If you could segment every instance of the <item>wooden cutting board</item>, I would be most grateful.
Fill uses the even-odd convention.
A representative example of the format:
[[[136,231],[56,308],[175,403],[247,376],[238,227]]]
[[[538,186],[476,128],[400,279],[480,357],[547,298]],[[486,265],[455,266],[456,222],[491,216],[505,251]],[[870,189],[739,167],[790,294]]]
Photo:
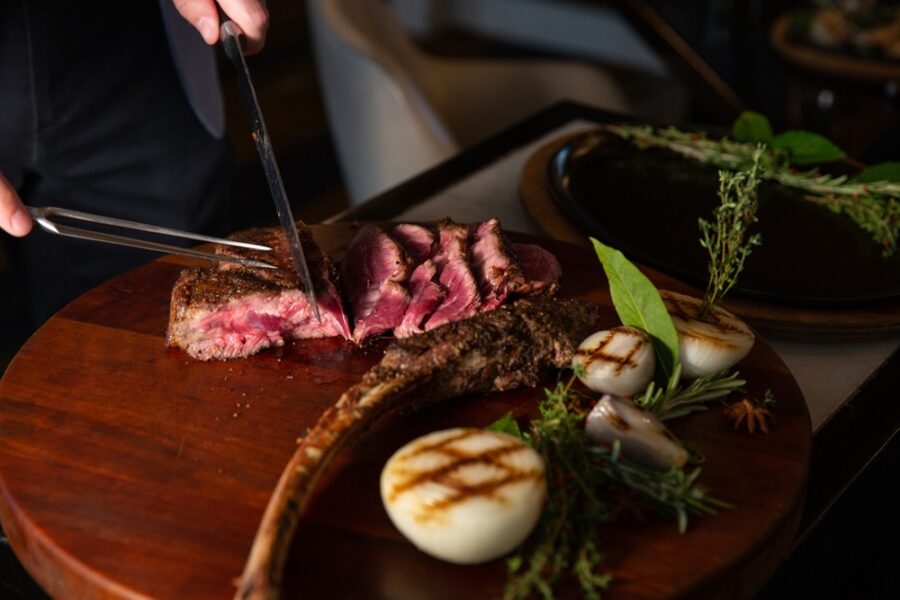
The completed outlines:
[[[0,520],[20,560],[50,595],[62,598],[230,598],[267,500],[300,434],[380,357],[384,343],[361,350],[337,339],[299,342],[243,360],[202,363],[164,346],[169,290],[187,260],[167,257],[118,277],[75,301],[41,328],[18,353],[0,383]],[[675,432],[706,457],[702,481],[735,508],[718,516],[694,520],[685,536],[662,520],[620,521],[597,532],[608,568],[617,578],[606,598],[747,597],[756,590],[790,549],[804,495],[811,441],[810,421],[803,398],[787,368],[766,343],[759,341],[740,368],[756,396],[771,387],[778,401],[773,433],[754,436],[733,430],[717,408],[672,424]],[[506,577],[502,561],[473,567],[451,566],[420,553],[393,528],[380,505],[377,476],[391,452],[415,436],[447,426],[484,426],[511,410],[520,418],[533,414],[541,392],[529,389],[451,401],[412,416],[390,415],[338,459],[301,523],[287,568],[286,598],[496,598]],[[601,268],[590,252],[571,244],[543,241],[560,259],[564,269],[562,295],[588,298],[601,305],[604,327],[616,324]],[[314,232],[325,250],[338,254],[352,234],[351,226],[320,227]],[[680,288],[669,279],[653,274],[665,287]]]

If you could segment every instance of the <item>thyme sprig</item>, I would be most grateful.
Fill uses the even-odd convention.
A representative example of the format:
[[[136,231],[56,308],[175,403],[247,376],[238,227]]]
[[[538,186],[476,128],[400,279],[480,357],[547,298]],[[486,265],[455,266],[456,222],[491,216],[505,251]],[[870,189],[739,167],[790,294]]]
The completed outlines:
[[[823,173],[819,169],[797,170],[790,165],[788,152],[767,146],[759,158],[759,175],[764,180],[772,181],[802,192],[804,199],[823,206],[836,213],[845,215],[866,232],[883,248],[883,255],[890,256],[896,250],[900,233],[900,183],[891,181],[860,182],[843,175],[835,176]],[[756,143],[739,142],[726,138],[712,139],[701,133],[684,132],[672,127],[657,129],[647,126],[609,125],[604,128],[641,148],[653,147],[667,149],[683,156],[721,169],[734,170],[748,169],[753,165]]]
[[[714,212],[714,224],[701,217],[698,221],[701,234],[700,243],[709,253],[709,277],[703,304],[699,316],[702,320],[735,284],[747,258],[755,247],[761,244],[762,238],[758,233],[748,236],[748,228],[757,221],[756,214],[758,206],[757,188],[759,183],[760,161],[765,147],[759,145],[754,153],[752,164],[748,170],[730,171],[720,170],[718,195],[721,202]]]
[[[698,485],[699,468],[687,473],[678,469],[662,471],[641,466],[622,457],[617,443],[611,448],[596,447],[587,440],[583,425],[584,415],[572,391],[573,377],[566,383],[560,382],[553,390],[547,389],[540,407],[540,418],[533,420],[523,438],[544,458],[548,488],[548,499],[540,520],[529,542],[506,562],[510,576],[502,598],[507,600],[522,599],[536,596],[547,599],[554,597],[554,588],[570,575],[578,582],[583,598],[598,599],[613,577],[601,571],[603,558],[597,544],[597,526],[615,517],[617,507],[614,501],[625,493],[634,495],[640,503],[666,517],[675,519],[679,531],[685,532],[690,514],[711,514],[728,505],[710,497],[702,486]]]
[[[694,412],[706,410],[708,404],[726,397],[733,392],[743,391],[746,381],[740,377],[737,371],[729,372],[728,370],[695,379],[685,386],[680,384],[681,366],[680,363],[664,388],[651,382],[644,392],[634,398],[634,403],[641,408],[650,412],[662,421],[683,417]]]

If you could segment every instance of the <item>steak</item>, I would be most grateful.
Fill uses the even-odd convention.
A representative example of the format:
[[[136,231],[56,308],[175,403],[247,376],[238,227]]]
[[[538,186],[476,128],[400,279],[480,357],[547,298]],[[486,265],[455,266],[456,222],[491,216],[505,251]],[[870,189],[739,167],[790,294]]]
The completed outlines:
[[[272,252],[250,251],[222,245],[216,248],[217,253],[263,260],[281,267],[277,269],[257,269],[229,263],[221,263],[216,267],[188,269],[182,272],[172,291],[167,342],[169,346],[182,348],[191,356],[200,360],[239,358],[248,356],[270,346],[282,346],[287,340],[336,336],[350,339],[350,329],[341,298],[334,283],[336,272],[330,261],[316,244],[308,227],[298,221],[298,230],[310,272],[322,321],[318,321],[306,295],[298,289],[299,279],[293,269],[293,262],[283,233],[277,229],[253,229],[238,233],[231,238],[271,246]]]
[[[390,330],[400,324],[411,299],[410,294],[405,285],[412,271],[412,264],[403,248],[390,236],[378,227],[367,225],[358,232],[351,242],[341,266],[341,275],[345,294],[353,311],[353,338],[357,343],[367,338]]]
[[[435,236],[433,231],[427,227],[415,224],[399,224],[394,227],[392,231],[392,235],[403,247],[416,264],[421,263],[432,255],[434,248],[435,240]]]
[[[479,312],[481,304],[481,297],[475,276],[469,262],[468,249],[469,229],[465,226],[445,220],[437,224],[439,249],[435,254],[433,260],[439,271],[438,280],[445,292],[445,297],[424,324],[424,329],[429,330],[449,322],[467,318]]]
[[[319,478],[340,450],[372,425],[381,416],[394,409],[415,408],[426,398],[431,403],[466,394],[512,389],[524,385],[535,385],[547,371],[568,366],[579,343],[594,329],[598,316],[597,306],[581,300],[525,299],[469,319],[448,324],[417,336],[394,342],[387,350],[381,362],[366,373],[360,383],[347,390],[304,437],[284,470],[266,509],[240,581],[236,598],[278,598],[284,565],[301,512],[305,509]]]
[[[437,272],[437,268],[431,259],[427,259],[416,267],[411,276],[408,285],[411,296],[410,302],[400,323],[394,330],[395,337],[403,338],[423,332],[422,324],[426,317],[432,314],[445,298],[446,292],[440,284],[434,281]]]
[[[519,281],[512,285],[510,292],[519,296],[534,296],[538,295],[555,296],[559,288],[559,282],[562,270],[559,262],[554,255],[538,245],[521,243],[512,245],[523,275],[523,280]]]
[[[472,263],[478,278],[482,299],[481,311],[493,310],[503,303],[512,290],[522,289],[526,282],[518,263],[507,242],[497,219],[491,219],[475,227],[473,234],[473,243],[471,247]]]
[[[556,257],[536,245],[508,243],[496,219],[468,227],[446,219],[429,225],[398,224],[389,233],[371,224],[361,229],[351,242],[341,266],[342,301],[337,270],[315,242],[310,229],[298,221],[298,231],[313,282],[322,322],[317,321],[305,295],[301,292],[286,239],[279,228],[255,228],[236,233],[231,239],[271,246],[272,252],[255,251],[226,246],[215,247],[218,254],[256,259],[276,264],[277,269],[258,269],[224,262],[213,268],[185,270],[173,288],[167,344],[181,348],[200,360],[246,357],[269,346],[280,346],[291,339],[339,336],[358,342],[392,330],[397,338],[405,338],[478,313],[493,310],[510,299],[535,295],[556,295],[561,269]],[[353,334],[344,307],[345,300],[353,310]]]

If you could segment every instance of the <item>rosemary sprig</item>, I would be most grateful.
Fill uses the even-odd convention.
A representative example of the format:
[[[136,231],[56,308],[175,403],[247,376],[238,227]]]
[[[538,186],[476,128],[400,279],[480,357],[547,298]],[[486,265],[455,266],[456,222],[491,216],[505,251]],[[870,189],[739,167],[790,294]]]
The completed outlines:
[[[545,390],[546,397],[540,406],[540,417],[531,423],[525,439],[544,459],[548,488],[548,499],[540,521],[529,542],[507,562],[509,579],[502,598],[510,600],[534,597],[554,598],[553,588],[570,575],[578,581],[583,597],[596,600],[612,580],[611,574],[599,572],[603,559],[596,544],[597,526],[615,517],[614,499],[625,490],[662,515],[676,520],[679,531],[685,531],[690,514],[710,514],[727,505],[708,496],[706,490],[696,483],[700,470],[685,473],[680,470],[659,471],[632,463],[620,455],[618,443],[611,448],[595,447],[587,440],[583,426],[583,415],[576,407],[571,390],[574,377],[566,384],[560,383],[552,390]]]
[[[750,169],[737,171],[719,171],[719,193],[720,205],[714,210],[715,222],[711,223],[701,217],[698,221],[701,234],[700,244],[709,252],[709,277],[703,305],[698,316],[704,318],[735,284],[747,258],[755,247],[761,243],[761,237],[758,233],[748,237],[748,228],[757,221],[756,214],[758,206],[757,190],[759,182],[760,160],[765,148],[759,146],[754,153],[753,161]]]
[[[817,168],[797,171],[790,166],[788,153],[767,146],[759,158],[759,177],[803,192],[805,199],[844,215],[870,234],[874,240],[882,246],[884,256],[890,256],[896,250],[900,233],[900,183],[888,181],[858,182],[844,176],[833,176],[821,173]],[[757,144],[738,142],[727,138],[711,139],[704,134],[683,132],[673,127],[658,129],[644,126],[608,125],[605,129],[641,148],[655,147],[670,150],[683,156],[722,169],[735,170],[748,169],[753,163]]]
[[[736,391],[742,391],[746,381],[739,377],[739,372],[735,371],[730,373],[726,370],[719,373],[694,379],[688,386],[680,386],[681,365],[679,364],[664,388],[657,386],[654,382],[650,383],[644,392],[634,398],[634,403],[641,408],[650,412],[662,421],[683,417],[694,412],[706,410],[708,404],[721,399]]]
[[[663,472],[622,460],[620,456],[620,446],[618,441],[610,448],[594,446],[587,448],[588,452],[601,459],[609,479],[617,482],[629,489],[639,492],[640,496],[649,501],[659,513],[666,517],[675,519],[680,533],[686,532],[688,524],[689,514],[716,514],[716,508],[731,508],[730,504],[707,496],[707,489],[695,483],[701,472],[698,467],[687,473],[681,469],[672,469]]]

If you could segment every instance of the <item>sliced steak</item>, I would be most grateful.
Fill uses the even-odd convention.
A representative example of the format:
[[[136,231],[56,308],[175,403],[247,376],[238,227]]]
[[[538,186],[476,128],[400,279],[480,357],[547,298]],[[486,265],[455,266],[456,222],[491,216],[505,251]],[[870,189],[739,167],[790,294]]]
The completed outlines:
[[[497,219],[491,219],[474,228],[472,236],[471,255],[474,271],[477,275],[482,298],[481,311],[494,310],[505,301],[511,290],[522,288],[525,284],[525,279],[514,255]]]
[[[331,262],[317,245],[308,226],[298,221],[298,230],[315,290],[322,323],[318,322],[306,295],[298,289],[299,283],[284,233],[278,228],[255,228],[236,233],[232,239],[266,245],[272,248],[271,252],[252,251],[226,246],[216,246],[216,253],[265,261],[277,265],[280,269],[257,269],[229,263],[220,263],[218,267],[190,269],[182,272],[172,292],[167,340],[170,346],[182,348],[192,356],[201,360],[237,358],[251,355],[266,347],[283,345],[286,340],[338,336],[350,339],[350,326],[335,282],[337,273]]]
[[[277,598],[280,592],[283,569],[300,516],[308,503],[317,481],[341,449],[371,427],[378,418],[393,409],[414,408],[419,397],[434,402],[465,394],[504,390],[537,383],[548,371],[568,365],[580,341],[594,329],[598,315],[597,307],[589,302],[536,298],[528,299],[397,342],[388,348],[382,361],[364,375],[362,381],[345,392],[304,437],[283,472],[264,514],[239,583],[236,598]]]
[[[349,337],[349,325],[337,298],[338,306],[332,306],[330,299],[324,294],[319,295],[322,323],[317,321],[305,294],[298,289],[242,269],[191,268],[182,272],[173,289],[167,340],[169,346],[182,348],[191,356],[200,360],[241,358],[251,355],[267,347],[283,345],[287,340],[336,336]]]
[[[540,246],[533,244],[518,243],[513,245],[513,250],[517,258],[525,281],[520,285],[511,286],[510,292],[518,296],[555,296],[558,291],[562,271],[560,263],[554,255]]]
[[[412,271],[412,264],[403,248],[390,236],[378,227],[369,225],[362,228],[352,240],[341,266],[341,274],[345,295],[353,311],[353,338],[358,344],[369,337],[389,331],[400,324],[411,299],[405,285]]]
[[[438,280],[446,294],[443,300],[427,320],[423,326],[426,331],[447,323],[467,318],[477,313],[481,305],[481,297],[476,279],[469,262],[468,251],[469,232],[468,227],[445,220],[437,223],[439,249],[434,255],[434,262],[439,271]]]
[[[394,330],[395,337],[403,338],[423,332],[422,324],[427,317],[432,314],[441,303],[446,295],[444,288],[434,280],[437,273],[437,268],[431,259],[427,259],[416,267],[411,276],[408,285],[411,296],[410,302],[401,322]]]
[[[432,255],[436,241],[434,231],[427,227],[415,224],[399,224],[394,227],[392,231],[392,235],[404,248],[415,264],[420,264]]]

